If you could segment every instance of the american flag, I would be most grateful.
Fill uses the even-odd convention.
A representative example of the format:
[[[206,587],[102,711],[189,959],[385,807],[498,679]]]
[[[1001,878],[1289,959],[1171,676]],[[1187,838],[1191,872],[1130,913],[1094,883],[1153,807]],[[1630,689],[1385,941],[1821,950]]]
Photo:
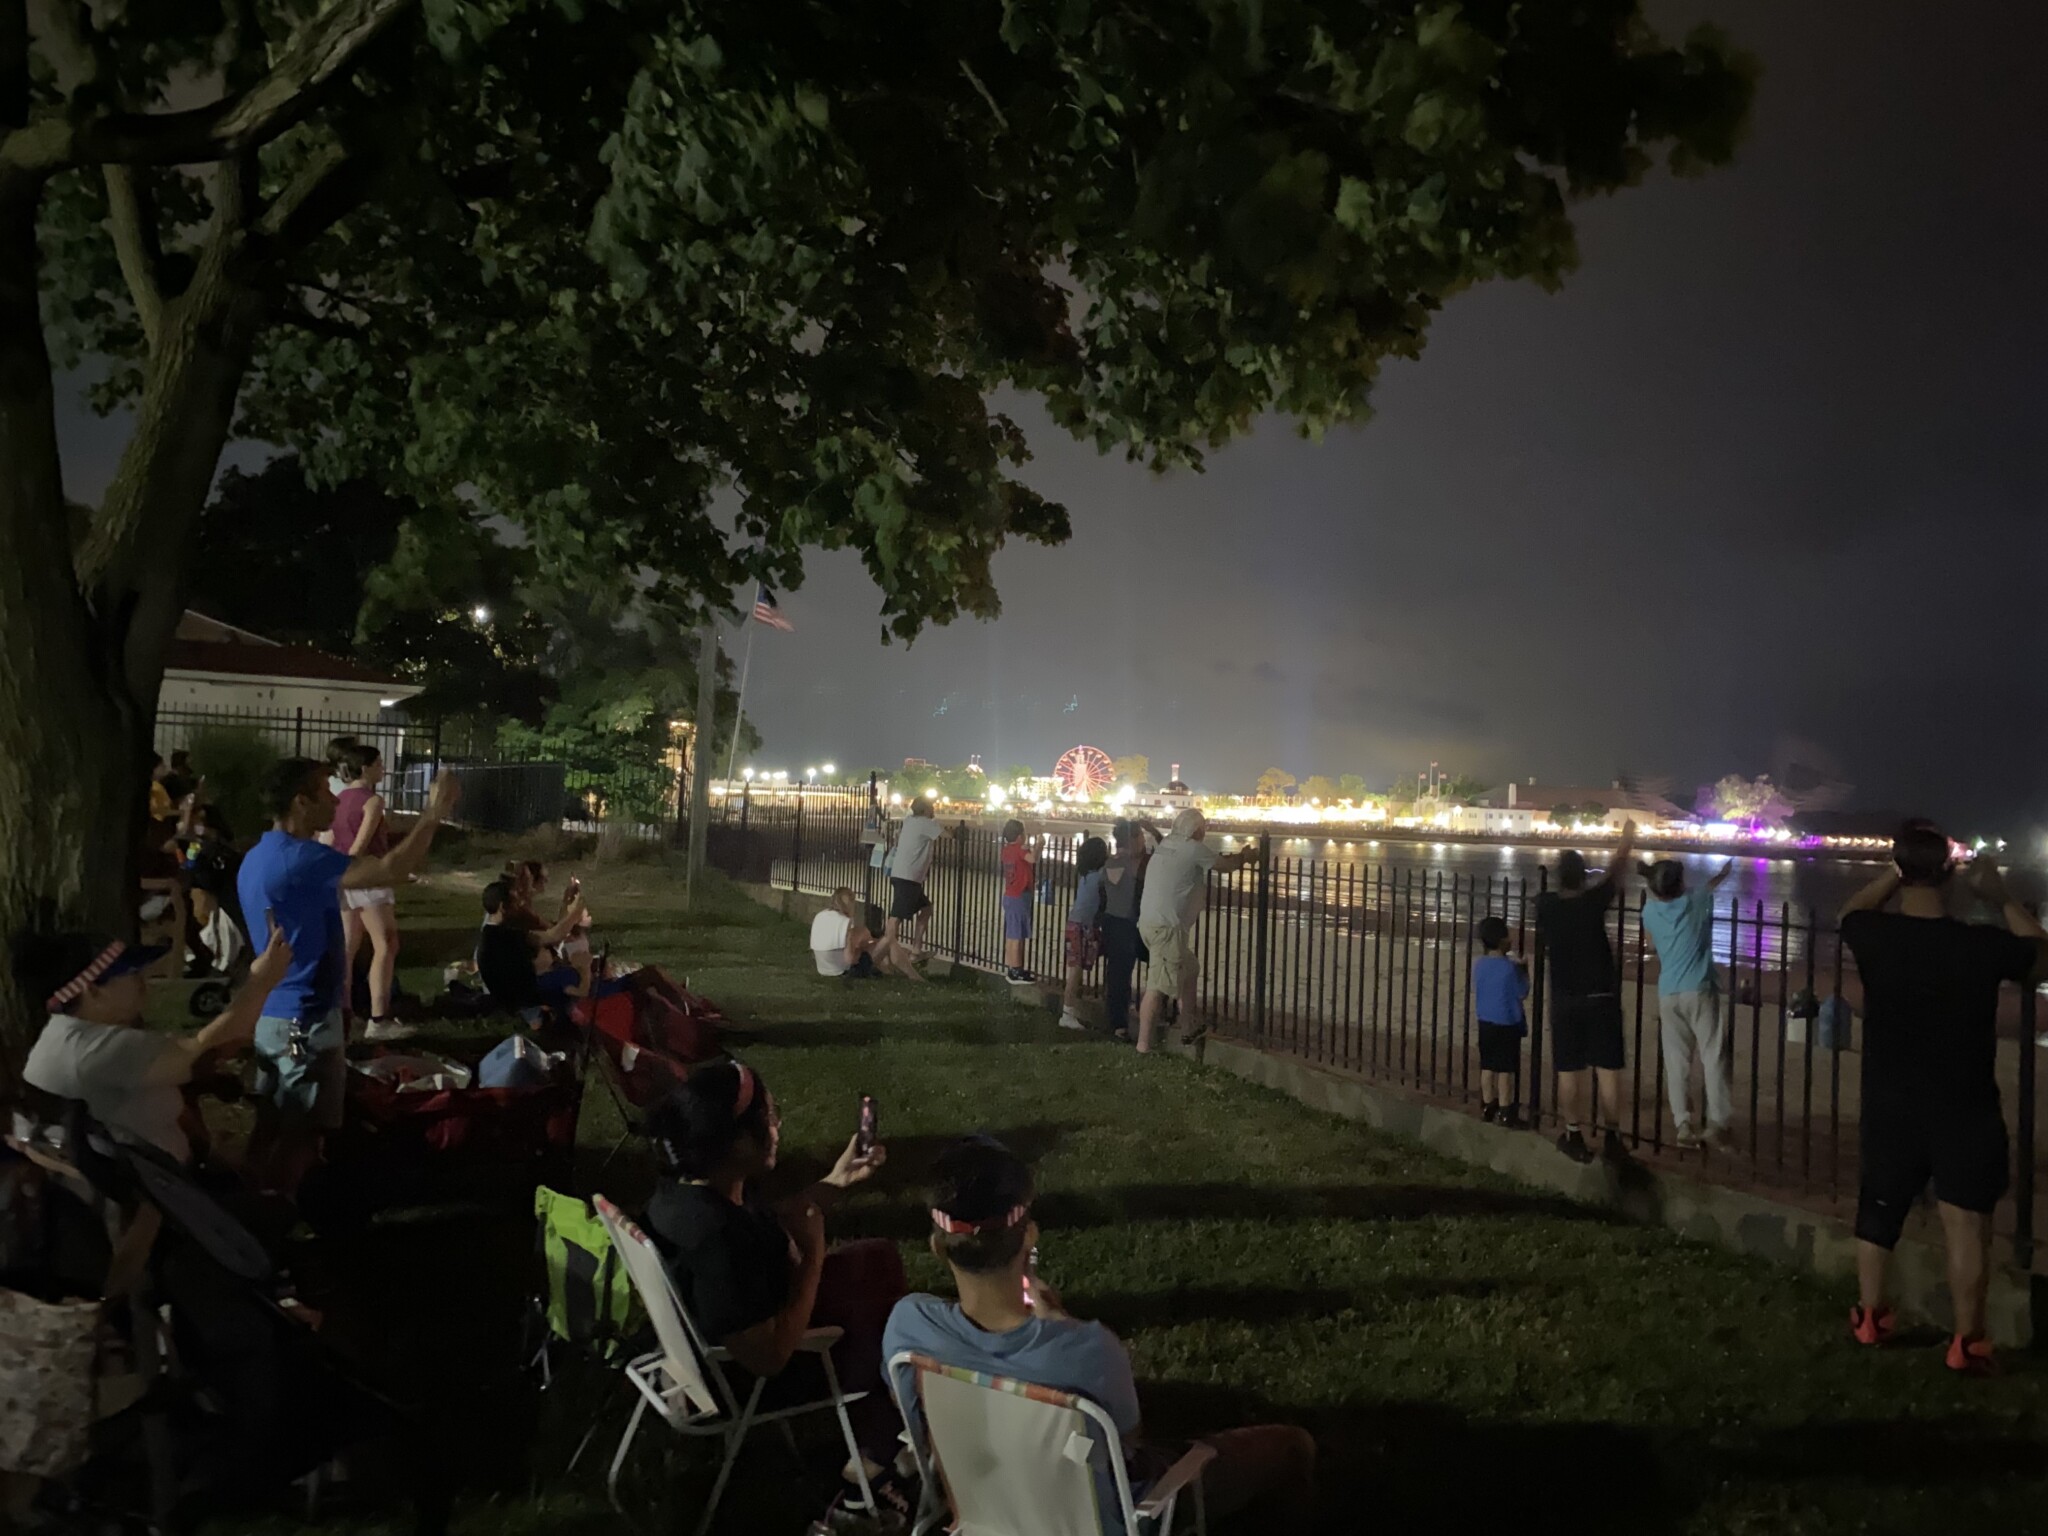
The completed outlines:
[[[752,614],[753,620],[783,632],[794,632],[794,626],[781,615],[772,596],[764,586],[757,586],[757,595]]]

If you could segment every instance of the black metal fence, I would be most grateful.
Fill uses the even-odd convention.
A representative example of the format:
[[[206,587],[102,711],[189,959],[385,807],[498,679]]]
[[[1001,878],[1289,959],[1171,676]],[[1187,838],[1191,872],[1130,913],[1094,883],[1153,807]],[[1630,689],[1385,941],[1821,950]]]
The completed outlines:
[[[1182,1021],[1441,1103],[1478,1108],[1479,1072],[1472,976],[1480,920],[1499,915],[1532,969],[1527,1056],[1517,1095],[1532,1126],[1556,1128],[1557,1077],[1548,1057],[1548,990],[1535,921],[1547,879],[1493,878],[1273,853],[1270,837],[1259,838],[1256,859],[1230,874],[1211,874],[1195,936],[1196,980],[1182,1000]],[[1712,930],[1731,1028],[1734,1153],[1691,1153],[1704,1176],[1846,1206],[1856,1192],[1860,1089],[1860,981],[1832,917],[1791,903],[1721,905]],[[805,792],[772,807],[737,803],[722,814],[755,827],[769,840],[774,884],[824,896],[844,885],[871,902],[885,902],[887,887],[874,844],[876,817],[859,793]],[[1675,1151],[1653,952],[1642,927],[1643,893],[1629,889],[1615,899],[1608,921],[1620,972],[1627,1064],[1622,1073],[1621,1133],[1637,1150]],[[938,845],[925,888],[933,904],[927,940],[935,954],[987,969],[1003,964],[999,838],[993,828],[961,822]],[[2015,1133],[2012,1190],[1998,1217],[2017,1264],[2032,1267],[2045,1194],[2037,1120],[2039,1062],[2037,993],[2015,988],[2004,1000],[1998,1058],[2002,1097]],[[1058,825],[1042,839],[1029,967],[1048,980],[1064,975],[1064,926],[1076,883],[1074,854],[1082,832]],[[1099,963],[1084,980],[1090,995],[1100,991]]]
[[[259,738],[277,757],[323,757],[331,740],[345,736],[377,747],[388,768],[383,792],[392,809],[408,813],[423,809],[433,776],[444,767],[457,772],[464,784],[463,822],[489,830],[516,833],[541,825],[630,826],[650,836],[665,835],[677,824],[680,774],[669,761],[593,761],[537,749],[509,749],[498,742],[495,732],[409,721],[276,710],[172,706],[158,710],[154,740],[160,753],[206,748],[208,733],[238,733]]]

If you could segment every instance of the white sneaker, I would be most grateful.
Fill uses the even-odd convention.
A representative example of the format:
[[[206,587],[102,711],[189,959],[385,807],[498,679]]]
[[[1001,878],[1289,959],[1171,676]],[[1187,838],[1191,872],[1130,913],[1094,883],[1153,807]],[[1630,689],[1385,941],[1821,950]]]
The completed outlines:
[[[366,1042],[381,1043],[409,1040],[420,1032],[416,1026],[396,1020],[383,1020],[367,1022],[361,1038]]]
[[[1084,1030],[1088,1027],[1079,1017],[1070,1011],[1065,1011],[1059,1021],[1059,1026],[1064,1029],[1075,1030]]]

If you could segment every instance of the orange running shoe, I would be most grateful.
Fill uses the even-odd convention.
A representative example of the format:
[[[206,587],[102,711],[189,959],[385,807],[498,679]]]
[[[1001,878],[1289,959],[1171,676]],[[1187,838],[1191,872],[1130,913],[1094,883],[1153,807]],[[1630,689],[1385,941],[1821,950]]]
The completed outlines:
[[[1852,1339],[1860,1345],[1877,1346],[1889,1342],[1895,1328],[1895,1315],[1892,1308],[1884,1306],[1867,1309],[1859,1305],[1852,1307],[1850,1317]]]
[[[1955,1335],[1952,1340],[1947,1353],[1946,1362],[1949,1369],[1964,1375],[1983,1377],[1998,1374],[1994,1351],[1989,1340],[1980,1335],[1971,1336]]]

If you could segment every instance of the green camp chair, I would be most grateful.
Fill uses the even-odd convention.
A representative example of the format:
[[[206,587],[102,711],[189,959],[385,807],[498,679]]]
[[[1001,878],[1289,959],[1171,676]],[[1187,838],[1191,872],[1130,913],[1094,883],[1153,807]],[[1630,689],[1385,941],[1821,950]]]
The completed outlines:
[[[553,1388],[567,1361],[582,1357],[607,1369],[616,1365],[635,1329],[642,1325],[631,1280],[622,1266],[603,1226],[585,1199],[542,1186],[535,1189],[536,1241],[543,1284],[532,1302],[525,1364],[538,1375],[543,1392]],[[572,1471],[597,1428],[595,1412],[569,1463]],[[597,1381],[595,1391],[609,1386],[608,1374]]]

